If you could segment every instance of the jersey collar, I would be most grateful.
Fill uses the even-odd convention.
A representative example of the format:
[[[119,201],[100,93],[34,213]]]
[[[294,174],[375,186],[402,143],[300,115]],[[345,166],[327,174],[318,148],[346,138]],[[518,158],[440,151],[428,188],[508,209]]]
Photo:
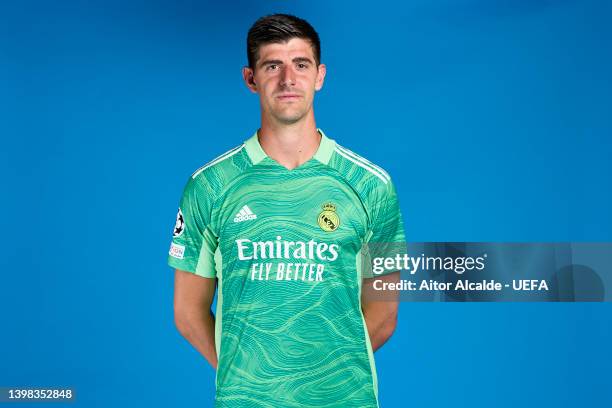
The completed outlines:
[[[335,141],[327,137],[321,129],[316,129],[321,135],[320,145],[312,158],[324,164],[328,164],[334,151],[335,145]],[[249,138],[245,143],[245,149],[253,165],[257,164],[268,157],[258,141],[257,130],[254,135]]]

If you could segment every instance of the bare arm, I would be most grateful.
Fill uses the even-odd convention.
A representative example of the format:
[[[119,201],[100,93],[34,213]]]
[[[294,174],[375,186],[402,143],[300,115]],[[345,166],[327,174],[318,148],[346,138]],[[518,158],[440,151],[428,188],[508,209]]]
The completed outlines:
[[[379,349],[391,336],[395,329],[397,321],[399,296],[397,291],[375,291],[373,288],[373,281],[378,280],[385,282],[399,282],[400,278],[400,273],[396,272],[382,276],[363,280],[361,304],[373,351]]]
[[[216,287],[216,279],[206,278],[184,271],[176,269],[175,274],[174,313],[176,326],[179,331],[191,344],[197,350],[203,355],[213,368],[217,368],[217,357],[215,345],[215,319],[211,309]]]

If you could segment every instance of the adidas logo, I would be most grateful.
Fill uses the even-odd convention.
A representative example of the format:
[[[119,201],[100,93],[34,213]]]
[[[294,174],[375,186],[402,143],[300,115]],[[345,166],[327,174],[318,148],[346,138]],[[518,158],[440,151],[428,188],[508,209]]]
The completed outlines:
[[[244,205],[238,214],[237,213],[234,219],[234,223],[241,222],[256,219],[257,217],[250,209],[247,205]]]

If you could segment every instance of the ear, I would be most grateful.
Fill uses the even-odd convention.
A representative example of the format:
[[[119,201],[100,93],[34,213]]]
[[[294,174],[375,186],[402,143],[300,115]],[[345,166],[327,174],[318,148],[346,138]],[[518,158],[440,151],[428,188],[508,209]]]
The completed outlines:
[[[317,75],[315,83],[315,90],[318,91],[323,87],[323,85],[326,73],[326,68],[325,64],[320,64],[318,67]]]
[[[242,73],[244,81],[246,85],[253,93],[257,93],[257,86],[254,79],[254,70],[249,67],[246,66],[242,68]]]

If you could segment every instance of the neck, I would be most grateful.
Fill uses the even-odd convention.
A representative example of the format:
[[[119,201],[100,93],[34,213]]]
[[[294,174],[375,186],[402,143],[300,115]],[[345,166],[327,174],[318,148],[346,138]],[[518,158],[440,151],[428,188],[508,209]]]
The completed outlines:
[[[262,148],[269,157],[281,165],[289,169],[293,169],[310,160],[316,152],[320,143],[321,137],[317,130],[312,112],[303,119],[293,124],[284,124],[265,119],[262,114],[262,125],[258,133],[259,142]]]

